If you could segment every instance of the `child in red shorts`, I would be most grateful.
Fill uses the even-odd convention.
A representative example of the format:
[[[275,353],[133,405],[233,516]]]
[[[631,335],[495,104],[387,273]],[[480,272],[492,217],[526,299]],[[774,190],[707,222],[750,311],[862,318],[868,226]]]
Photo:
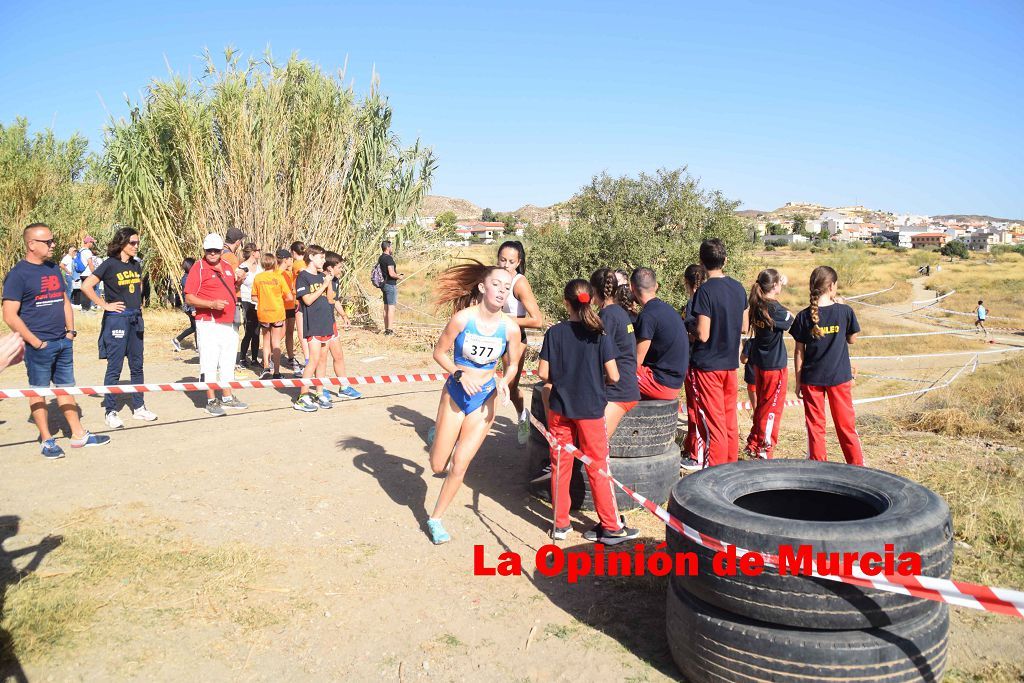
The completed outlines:
[[[555,439],[561,443],[574,445],[595,461],[585,469],[600,523],[584,535],[585,539],[612,545],[636,538],[639,532],[624,525],[618,514],[613,482],[596,471],[602,469],[608,472],[608,438],[605,427],[604,414],[607,402],[605,384],[619,381],[613,342],[605,333],[601,320],[591,304],[596,292],[586,280],[577,279],[569,282],[564,288],[564,304],[569,314],[569,320],[555,325],[546,332],[540,354],[538,374],[544,383],[543,396],[548,428]],[[574,455],[562,447],[551,447],[552,464],[551,495],[554,517],[553,540],[564,540],[571,529],[569,516],[570,498],[569,487],[572,474]]]

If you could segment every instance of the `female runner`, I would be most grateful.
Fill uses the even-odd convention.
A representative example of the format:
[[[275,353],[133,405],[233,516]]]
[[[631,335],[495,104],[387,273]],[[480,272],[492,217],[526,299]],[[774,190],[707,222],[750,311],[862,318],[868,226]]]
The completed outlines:
[[[475,263],[453,266],[438,277],[438,305],[453,303],[454,313],[434,347],[433,358],[450,375],[443,388],[438,411],[435,436],[430,451],[431,470],[436,474],[447,473],[433,511],[427,522],[428,532],[435,545],[447,542],[451,539],[440,520],[462,483],[466,470],[488,433],[496,415],[495,398],[500,395],[504,404],[508,402],[512,380],[518,377],[518,365],[523,351],[519,326],[501,310],[512,289],[512,275],[503,268]],[[499,358],[503,361],[505,372],[502,378],[496,378],[495,371]]]
[[[515,318],[521,332],[521,343],[526,345],[526,328],[540,329],[543,325],[544,320],[531,287],[525,276],[526,268],[525,249],[520,241],[506,241],[501,244],[498,250],[498,266],[505,268],[512,277],[512,289],[504,304],[503,310]],[[518,388],[522,367],[519,367],[509,386],[511,399],[516,411],[518,422],[517,438],[520,445],[526,445],[529,436],[530,426],[528,412],[525,407],[522,395]]]

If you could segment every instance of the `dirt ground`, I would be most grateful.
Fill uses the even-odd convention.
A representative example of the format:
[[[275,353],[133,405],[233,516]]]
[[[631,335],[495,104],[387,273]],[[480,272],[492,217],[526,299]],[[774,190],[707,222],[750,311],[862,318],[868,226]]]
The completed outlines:
[[[430,474],[424,440],[436,409],[439,384],[365,386],[365,398],[310,415],[292,411],[287,391],[255,390],[237,392],[251,409],[216,419],[203,412],[201,395],[151,394],[146,405],[160,416],[156,423],[135,422],[122,410],[127,427],[111,434],[103,423],[99,397],[80,399],[86,427],[113,436],[108,447],[67,451],[67,458],[50,463],[39,456],[25,401],[0,401],[0,515],[16,516],[19,527],[2,546],[8,554],[37,543],[47,535],[70,537],[81,530],[111,530],[119,539],[158,539],[160,546],[185,554],[201,549],[246,548],[258,559],[250,572],[212,592],[219,575],[163,574],[156,581],[129,567],[105,578],[93,618],[45,651],[20,663],[29,680],[178,679],[531,680],[669,680],[678,677],[664,639],[664,579],[589,579],[575,585],[533,574],[533,552],[546,543],[550,509],[526,495],[525,450],[516,444],[512,407],[503,409],[445,520],[454,541],[442,547],[431,546],[422,528],[442,482]],[[991,665],[1024,660],[1024,621],[954,610],[950,667],[969,674]],[[429,369],[429,332],[389,341],[365,330],[347,333],[349,375]],[[171,354],[166,334],[149,333],[146,372],[148,381],[196,379],[199,365],[192,350]],[[504,549],[521,553],[526,571],[522,577],[474,577],[472,570],[473,545],[482,544],[491,563]],[[95,357],[95,334],[77,341],[76,373],[79,384],[102,384],[103,365]],[[42,559],[36,571],[59,582],[62,573],[83,571],[57,548]],[[785,425],[783,457],[801,457],[803,424],[791,414]],[[629,516],[656,543],[664,529],[641,511]],[[865,435],[867,462],[892,457]],[[3,386],[24,386],[24,369],[4,372]],[[584,512],[575,518],[577,533],[589,527],[593,519]]]

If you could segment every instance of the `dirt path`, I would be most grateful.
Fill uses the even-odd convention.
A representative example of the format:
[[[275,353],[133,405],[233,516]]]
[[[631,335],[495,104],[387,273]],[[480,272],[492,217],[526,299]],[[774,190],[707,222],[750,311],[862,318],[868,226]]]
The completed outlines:
[[[239,544],[265,555],[267,566],[251,583],[232,586],[222,602],[202,600],[172,584],[153,586],[158,595],[141,607],[112,590],[90,627],[75,636],[76,646],[24,663],[30,679],[279,679],[602,680],[668,680],[677,676],[664,640],[663,581],[640,579],[589,580],[577,585],[532,575],[532,555],[545,542],[550,509],[526,495],[525,452],[516,444],[511,407],[503,410],[445,520],[454,542],[438,548],[429,544],[421,528],[442,481],[430,475],[423,441],[436,411],[438,384],[367,387],[365,399],[309,415],[292,411],[284,391],[240,391],[250,410],[214,419],[198,408],[202,396],[151,394],[146,404],[161,417],[156,423],[127,422],[108,448],[69,452],[63,461],[40,459],[24,401],[0,401],[0,513],[20,518],[19,534],[4,543],[8,551],[34,544],[54,529],[69,535],[85,524],[114,529],[128,537],[144,536],[159,527],[164,544],[218,548]],[[359,332],[350,334],[350,372],[368,373],[429,368],[427,352],[380,346],[378,337]],[[1005,632],[1024,642],[1024,631],[1004,620],[977,622],[954,636],[954,652],[965,661],[1001,655],[1008,645],[980,634]],[[472,576],[473,545],[482,544],[491,563],[504,549],[521,553],[527,571],[522,577]],[[149,379],[178,380],[198,374],[190,352],[178,360],[154,348],[147,357]],[[79,353],[78,382],[100,384],[103,367],[88,353]],[[801,424],[787,420],[783,456],[799,457]],[[98,397],[81,400],[87,426],[105,432]],[[630,515],[652,540],[663,537],[663,528],[640,512]],[[117,585],[135,586],[136,574],[127,569]],[[576,517],[577,531],[589,527],[591,517]],[[41,571],[68,570],[44,559]]]

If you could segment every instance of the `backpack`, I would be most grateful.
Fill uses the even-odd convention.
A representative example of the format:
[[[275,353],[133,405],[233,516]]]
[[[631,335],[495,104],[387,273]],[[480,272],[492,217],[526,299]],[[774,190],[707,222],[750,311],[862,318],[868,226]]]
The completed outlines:
[[[75,273],[80,275],[83,274],[86,269],[86,265],[83,261],[81,257],[81,252],[77,252],[73,260],[72,266]]]
[[[372,285],[377,288],[382,288],[385,282],[385,278],[379,262],[378,262],[371,271],[370,280]]]

